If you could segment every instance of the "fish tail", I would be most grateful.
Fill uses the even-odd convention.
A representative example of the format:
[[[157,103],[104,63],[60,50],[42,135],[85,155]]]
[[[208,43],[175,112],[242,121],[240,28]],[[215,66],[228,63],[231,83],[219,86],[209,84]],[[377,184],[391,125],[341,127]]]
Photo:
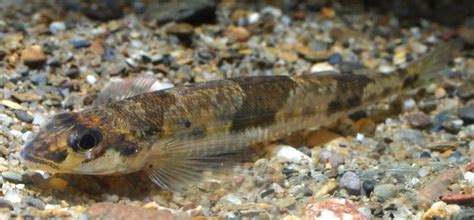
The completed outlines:
[[[404,71],[400,72],[401,75],[404,80],[404,88],[414,88],[426,85],[434,80],[442,78],[444,72],[448,66],[449,61],[455,56],[456,52],[462,48],[462,42],[459,40],[453,40],[448,42],[442,43],[433,49],[434,50],[416,61],[410,64]]]

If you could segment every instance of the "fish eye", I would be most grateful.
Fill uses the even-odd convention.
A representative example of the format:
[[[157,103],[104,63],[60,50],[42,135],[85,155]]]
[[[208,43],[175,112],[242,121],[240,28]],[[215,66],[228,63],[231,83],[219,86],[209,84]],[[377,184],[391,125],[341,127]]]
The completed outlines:
[[[101,138],[101,133],[96,129],[91,129],[78,135],[77,134],[71,137],[71,139],[70,146],[75,150],[79,150],[86,151],[91,149],[95,147],[100,144]]]

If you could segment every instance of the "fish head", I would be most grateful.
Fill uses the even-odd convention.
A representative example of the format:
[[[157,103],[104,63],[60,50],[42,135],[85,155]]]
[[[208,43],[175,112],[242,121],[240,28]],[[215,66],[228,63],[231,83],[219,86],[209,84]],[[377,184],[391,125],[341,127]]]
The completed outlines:
[[[107,175],[131,173],[139,170],[145,165],[146,159],[146,153],[141,150],[147,147],[142,144],[131,134],[123,118],[119,117],[112,112],[101,109],[93,109],[85,111],[60,113],[54,116],[45,126],[41,127],[39,132],[29,141],[25,145],[20,154],[21,160],[27,167],[53,173],[67,173],[97,175]]]

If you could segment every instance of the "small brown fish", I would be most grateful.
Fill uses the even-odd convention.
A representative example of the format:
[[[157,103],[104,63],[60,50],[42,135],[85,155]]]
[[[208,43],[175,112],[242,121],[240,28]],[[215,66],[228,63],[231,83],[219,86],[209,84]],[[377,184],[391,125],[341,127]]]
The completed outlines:
[[[447,65],[452,49],[450,44],[443,44],[433,51],[407,67],[388,74],[363,75],[347,74],[288,76],[265,76],[234,78],[207,82],[150,92],[154,79],[140,78],[113,84],[105,89],[93,107],[77,112],[62,113],[54,116],[24,148],[21,153],[22,161],[30,167],[56,173],[103,175],[125,174],[145,170],[153,182],[167,190],[180,190],[197,183],[205,172],[233,166],[248,156],[247,150],[250,145],[261,142],[279,139],[293,132],[305,129],[315,129],[332,123],[336,120],[386,97],[418,86],[434,78],[439,77],[437,73]]]

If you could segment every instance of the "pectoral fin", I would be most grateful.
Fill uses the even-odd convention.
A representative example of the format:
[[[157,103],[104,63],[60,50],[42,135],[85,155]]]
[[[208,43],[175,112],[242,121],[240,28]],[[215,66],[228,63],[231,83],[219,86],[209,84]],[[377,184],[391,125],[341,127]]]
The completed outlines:
[[[236,167],[243,162],[250,158],[249,147],[256,138],[251,135],[259,135],[247,132],[238,134],[226,134],[215,137],[210,137],[196,140],[174,141],[158,147],[159,153],[152,156],[152,162],[146,167],[145,171],[153,182],[164,189],[172,191],[182,191],[188,189],[194,185],[201,186],[203,178],[207,178],[206,174],[211,173],[211,177],[218,179],[220,175],[229,170]]]

